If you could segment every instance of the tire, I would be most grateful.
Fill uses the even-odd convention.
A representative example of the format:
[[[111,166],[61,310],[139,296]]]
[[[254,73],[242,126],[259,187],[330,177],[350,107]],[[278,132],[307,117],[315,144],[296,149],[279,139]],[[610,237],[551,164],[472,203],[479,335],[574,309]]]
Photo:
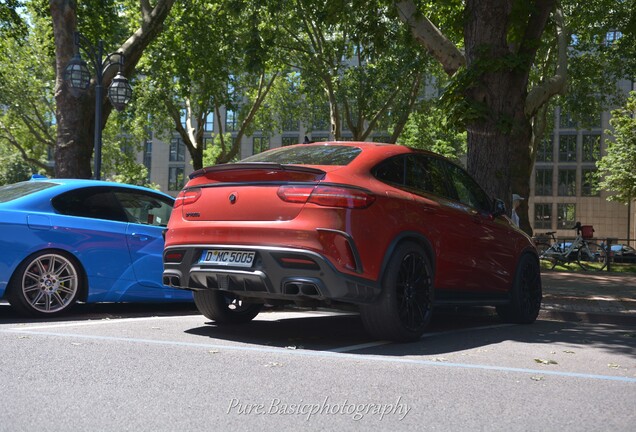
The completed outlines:
[[[504,321],[519,324],[529,324],[535,321],[540,311],[542,298],[542,290],[539,264],[534,256],[525,253],[522,257],[518,265],[510,294],[510,304],[497,306],[496,309],[498,314]]]
[[[578,262],[581,267],[582,268],[587,271],[601,271],[607,266],[607,251],[601,245],[594,243],[586,243],[579,248],[578,253]]]
[[[62,314],[69,310],[74,304],[83,288],[83,280],[81,268],[75,258],[61,251],[41,251],[29,257],[18,266],[9,283],[7,296],[10,303],[19,313],[32,316],[50,316]]]
[[[429,258],[422,247],[412,242],[406,242],[399,245],[392,255],[382,280],[382,291],[376,302],[366,305],[361,305],[360,310],[362,321],[368,333],[380,339],[402,342],[411,342],[420,339],[432,317],[434,292],[433,287],[433,273]]]
[[[230,294],[215,290],[194,291],[194,300],[198,310],[207,318],[214,321],[218,324],[239,324],[248,322],[252,320],[258,315],[262,308],[262,304],[254,304],[246,303],[236,298]]]

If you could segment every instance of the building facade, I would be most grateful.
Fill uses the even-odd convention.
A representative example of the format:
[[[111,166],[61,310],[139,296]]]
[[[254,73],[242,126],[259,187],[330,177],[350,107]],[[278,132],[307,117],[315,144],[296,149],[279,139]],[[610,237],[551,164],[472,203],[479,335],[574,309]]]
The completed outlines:
[[[605,154],[609,140],[606,131],[610,129],[610,112],[606,111],[598,115],[591,127],[581,128],[564,109],[557,108],[554,118],[554,125],[552,134],[544,140],[537,152],[535,165],[531,179],[531,193],[527,202],[530,221],[535,234],[551,231],[556,231],[559,238],[575,237],[575,232],[571,229],[577,221],[584,225],[593,225],[596,239],[600,241],[609,238],[614,238],[623,243],[634,240],[636,234],[634,230],[634,207],[606,200],[609,193],[596,189],[596,182],[592,176],[596,171],[596,162]],[[634,89],[634,82],[621,82],[621,89],[626,93]]]

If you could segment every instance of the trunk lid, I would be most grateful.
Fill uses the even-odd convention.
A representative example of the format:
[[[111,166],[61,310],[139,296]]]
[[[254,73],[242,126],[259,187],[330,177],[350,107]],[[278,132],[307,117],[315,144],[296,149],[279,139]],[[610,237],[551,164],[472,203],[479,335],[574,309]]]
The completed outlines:
[[[316,184],[325,178],[325,171],[307,166],[293,166],[270,163],[238,163],[208,167],[192,173],[187,187],[180,193],[175,206],[182,206],[182,217],[189,221],[284,221],[294,219],[306,204],[283,201],[278,195],[279,187],[284,185],[303,184],[307,185]]]

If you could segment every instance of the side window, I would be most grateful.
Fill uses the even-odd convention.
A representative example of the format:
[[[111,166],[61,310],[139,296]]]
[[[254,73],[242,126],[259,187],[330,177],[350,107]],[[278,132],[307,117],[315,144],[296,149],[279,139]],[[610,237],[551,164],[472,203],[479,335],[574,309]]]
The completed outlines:
[[[172,201],[161,196],[132,191],[116,191],[114,194],[121,204],[129,222],[147,225],[162,226],[166,226],[168,222],[173,205]]]
[[[127,222],[127,218],[122,209],[119,203],[111,191],[108,188],[99,187],[95,188],[87,188],[79,189],[65,193],[55,198],[52,202],[53,207],[60,213],[66,215],[124,222]]]
[[[391,158],[384,161],[375,167],[372,171],[373,176],[380,181],[391,184],[395,184],[403,186],[405,185],[405,158],[402,156],[397,156],[392,158]]]
[[[437,158],[433,158],[425,155],[410,155],[408,158],[407,167],[406,184],[416,190],[436,195],[440,197],[449,198],[449,192],[446,183],[446,174],[443,167],[439,162]]]
[[[492,204],[488,196],[472,177],[471,177],[461,168],[453,164],[445,162],[453,185],[457,193],[458,199],[460,202],[466,205],[490,213]]]

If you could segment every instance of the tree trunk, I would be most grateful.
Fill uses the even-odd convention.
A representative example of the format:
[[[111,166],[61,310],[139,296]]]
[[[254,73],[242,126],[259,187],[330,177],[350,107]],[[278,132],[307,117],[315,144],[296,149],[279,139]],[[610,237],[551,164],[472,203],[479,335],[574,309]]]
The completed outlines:
[[[463,93],[465,104],[474,116],[467,122],[468,138],[468,170],[491,196],[503,199],[510,210],[513,192],[527,198],[530,190],[529,181],[532,168],[532,131],[530,119],[550,97],[562,90],[566,77],[565,47],[566,42],[562,16],[557,9],[555,19],[558,30],[560,59],[556,75],[528,93],[529,73],[550,14],[555,8],[556,0],[534,0],[530,3],[519,0],[466,0],[464,11],[464,34],[465,58],[430,21],[419,13],[413,0],[395,1],[401,19],[409,26],[414,36],[442,65],[451,77],[465,63],[466,70],[461,77],[467,81]],[[530,233],[527,202],[518,210],[523,230]],[[512,8],[523,3],[525,7]]]
[[[66,66],[74,54],[74,31],[76,27],[76,2],[72,0],[50,0],[50,6],[53,24],[54,36],[56,43],[56,69],[57,73],[55,91],[57,127],[57,139],[55,153],[55,177],[68,177],[91,178],[91,160],[93,127],[87,127],[93,123],[92,115],[95,110],[90,108],[92,98],[87,95],[75,99],[66,88],[62,74]]]
[[[540,8],[528,18],[524,38],[519,46],[511,46],[508,37],[511,27],[512,2],[502,2],[498,0],[467,0],[466,5],[465,39],[467,68],[475,78],[465,90],[465,97],[469,105],[481,113],[479,118],[468,123],[468,170],[491,196],[502,198],[510,210],[512,202],[512,194],[516,193],[527,199],[529,192],[529,182],[532,165],[531,153],[532,131],[530,120],[525,113],[528,90],[529,71],[536,52],[537,39],[542,34],[553,2],[539,0]],[[519,215],[523,223],[521,228],[530,234],[531,228],[528,221],[527,204],[520,207]]]
[[[73,0],[49,0],[55,42],[56,58],[56,84],[55,88],[57,135],[55,154],[55,177],[91,178],[91,157],[94,145],[95,119],[95,102],[94,79],[88,92],[78,98],[73,97],[63,81],[63,72],[75,53],[74,33],[77,29],[77,2]],[[137,64],[144,50],[159,34],[161,27],[175,0],[158,0],[153,8],[148,0],[142,0],[140,4],[142,20],[141,27],[115,52],[121,52],[126,56],[122,73],[129,78],[133,75]],[[105,96],[102,101],[102,122],[96,127],[103,128],[112,109]],[[114,68],[110,68],[102,83],[105,95],[115,73]]]

